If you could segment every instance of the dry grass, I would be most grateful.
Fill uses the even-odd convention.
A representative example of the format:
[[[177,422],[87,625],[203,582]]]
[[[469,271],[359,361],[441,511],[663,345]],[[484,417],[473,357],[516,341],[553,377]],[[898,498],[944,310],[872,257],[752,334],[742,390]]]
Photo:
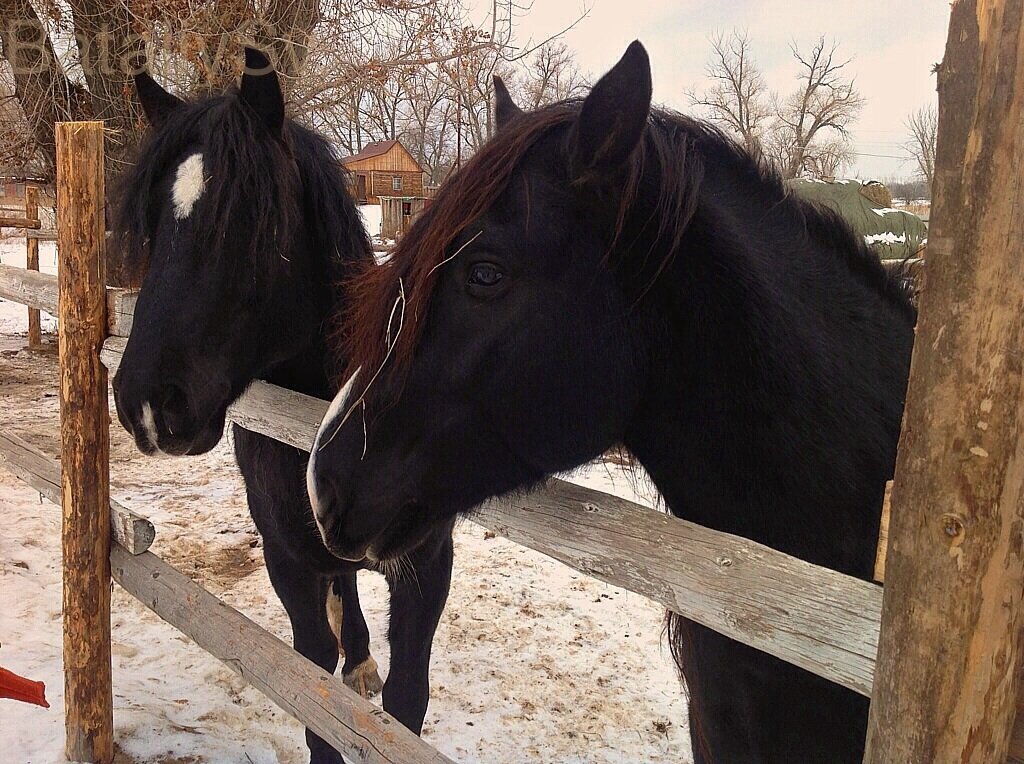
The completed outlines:
[[[930,204],[897,204],[895,207],[909,212],[925,219],[928,219],[930,214]]]

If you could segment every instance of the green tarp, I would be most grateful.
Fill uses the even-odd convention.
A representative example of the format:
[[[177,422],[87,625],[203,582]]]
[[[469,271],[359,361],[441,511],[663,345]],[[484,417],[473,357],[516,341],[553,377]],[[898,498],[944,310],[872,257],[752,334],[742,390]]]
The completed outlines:
[[[863,237],[866,243],[879,254],[881,259],[904,259],[915,256],[923,247],[927,239],[927,226],[922,219],[911,213],[885,206],[867,197],[866,192],[878,197],[871,189],[879,189],[878,183],[864,184],[857,180],[841,180],[832,182],[804,179],[788,181],[792,190],[802,198],[831,207],[845,219],[857,235]]]

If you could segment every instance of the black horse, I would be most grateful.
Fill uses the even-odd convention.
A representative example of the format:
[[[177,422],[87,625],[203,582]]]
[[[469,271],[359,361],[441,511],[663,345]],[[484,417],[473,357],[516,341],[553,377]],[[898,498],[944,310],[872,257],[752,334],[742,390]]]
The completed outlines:
[[[488,497],[523,490],[623,443],[648,471],[674,515],[754,540],[865,580],[871,577],[884,485],[893,470],[916,317],[908,295],[835,215],[792,198],[777,175],[714,129],[685,117],[652,108],[649,57],[637,42],[584,99],[523,114],[497,82],[499,132],[445,187],[399,245],[389,267],[365,271],[353,283],[344,340],[353,376],[321,425],[307,480],[325,546],[348,559],[401,555]],[[670,616],[670,642],[689,689],[691,730],[697,762],[853,763],[862,759],[868,701],[859,695],[677,616]]]
[[[144,72],[135,77],[138,94],[154,131],[122,183],[115,219],[115,241],[129,270],[142,277],[132,330],[114,384],[118,416],[144,453],[199,454],[209,450],[222,438],[227,408],[254,379],[263,379],[312,396],[333,396],[325,337],[329,316],[338,309],[338,286],[356,262],[372,263],[370,247],[336,160],[324,139],[286,118],[277,76],[261,52],[246,50],[246,70],[239,91],[187,104],[166,92]],[[269,577],[289,616],[296,650],[332,673],[344,649],[344,681],[365,696],[382,689],[356,587],[356,570],[371,567],[386,573],[391,595],[391,670],[383,688],[383,707],[416,733],[420,732],[428,700],[428,670],[432,639],[448,594],[452,562],[451,523],[402,563],[347,562],[327,553],[316,531],[303,480],[307,455],[302,451],[237,426],[233,429],[236,458],[244,478],[250,511],[263,539]],[[312,762],[341,762],[340,755],[307,729]]]

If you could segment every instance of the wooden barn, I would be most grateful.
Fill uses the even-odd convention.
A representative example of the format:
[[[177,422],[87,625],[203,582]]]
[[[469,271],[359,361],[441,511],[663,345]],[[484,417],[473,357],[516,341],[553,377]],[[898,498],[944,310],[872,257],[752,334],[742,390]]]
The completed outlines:
[[[368,144],[358,153],[340,160],[350,173],[354,196],[359,204],[380,204],[380,197],[424,198],[424,170],[408,150],[397,140],[387,140]]]

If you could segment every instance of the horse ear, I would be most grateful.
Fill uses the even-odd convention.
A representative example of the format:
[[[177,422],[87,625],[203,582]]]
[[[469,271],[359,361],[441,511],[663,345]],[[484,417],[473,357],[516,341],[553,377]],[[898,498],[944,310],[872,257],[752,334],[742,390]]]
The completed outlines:
[[[284,100],[277,74],[270,61],[264,53],[254,48],[245,47],[245,68],[241,79],[240,92],[241,100],[256,112],[272,132],[279,133],[284,122]]]
[[[523,113],[523,112],[514,102],[506,86],[501,77],[495,75],[493,78],[495,106],[495,124],[498,131],[502,130],[508,123]]]
[[[150,126],[160,128],[172,112],[184,105],[184,101],[168,92],[160,85],[144,70],[139,70],[133,76],[136,92]]]
[[[641,141],[651,106],[652,84],[649,56],[640,41],[633,41],[616,65],[595,84],[583,103],[572,138],[571,155],[573,173],[579,181],[612,172],[624,165]]]

